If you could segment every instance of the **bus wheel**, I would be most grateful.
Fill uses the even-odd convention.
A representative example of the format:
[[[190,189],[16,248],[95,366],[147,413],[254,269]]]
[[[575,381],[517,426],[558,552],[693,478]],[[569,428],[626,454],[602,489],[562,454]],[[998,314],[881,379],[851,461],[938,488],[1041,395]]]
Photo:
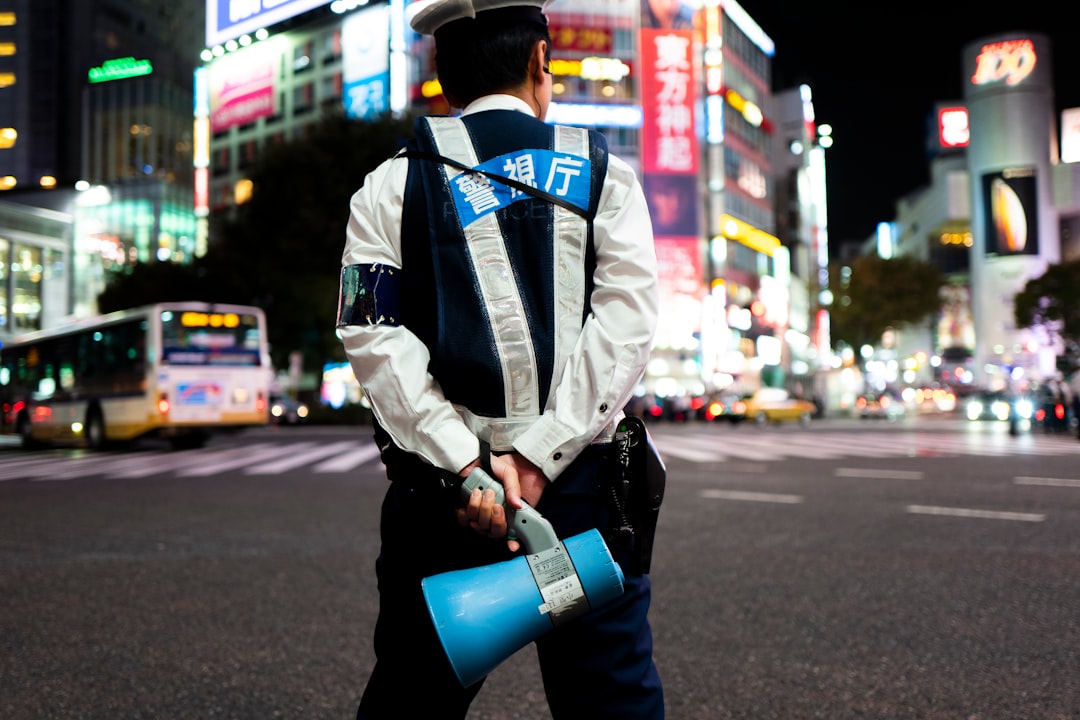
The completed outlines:
[[[32,425],[29,417],[25,412],[19,415],[17,422],[17,432],[20,438],[23,449],[32,449],[38,445],[33,438],[32,433]]]
[[[85,435],[86,443],[91,449],[100,450],[104,448],[106,444],[105,424],[101,410],[96,407],[89,409],[85,424]]]

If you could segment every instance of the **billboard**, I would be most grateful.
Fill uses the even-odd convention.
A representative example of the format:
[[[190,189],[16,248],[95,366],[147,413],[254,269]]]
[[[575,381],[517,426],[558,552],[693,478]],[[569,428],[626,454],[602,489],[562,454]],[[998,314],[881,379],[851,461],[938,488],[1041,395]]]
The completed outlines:
[[[206,46],[211,47],[283,21],[305,12],[330,3],[330,0],[207,0],[206,11]]]
[[[1036,172],[1033,167],[1023,167],[982,174],[982,181],[987,255],[1039,255],[1038,242]]]
[[[217,60],[210,68],[209,99],[211,132],[216,133],[237,125],[249,123],[261,117],[271,117],[276,113],[277,93],[275,87],[277,74],[276,70],[280,51],[280,43],[271,41],[257,44],[242,51],[229,54]]]
[[[364,120],[375,119],[389,110],[390,81],[390,6],[384,4],[365,9],[348,16],[342,26],[342,90],[346,113],[349,118]]]

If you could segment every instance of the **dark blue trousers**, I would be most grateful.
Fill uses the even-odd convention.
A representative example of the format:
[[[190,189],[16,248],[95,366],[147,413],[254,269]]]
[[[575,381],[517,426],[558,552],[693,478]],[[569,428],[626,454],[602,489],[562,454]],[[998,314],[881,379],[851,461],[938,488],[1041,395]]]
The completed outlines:
[[[461,502],[441,487],[431,468],[399,452],[397,460],[384,458],[392,481],[382,504],[381,549],[376,566],[381,605],[373,639],[377,662],[361,699],[357,720],[385,720],[416,717],[431,720],[464,718],[483,681],[462,689],[438,639],[421,590],[421,580],[429,575],[513,559],[502,541],[492,541],[458,525],[452,510]],[[652,634],[647,618],[651,594],[649,575],[625,575],[623,596],[551,631],[534,641],[553,720],[660,720],[665,716],[662,687],[652,656]],[[549,484],[537,508],[563,539],[597,527],[604,532],[609,526],[610,507],[604,489],[600,487],[601,452],[594,446],[581,455],[556,482]],[[613,548],[616,560],[625,569],[631,564]]]

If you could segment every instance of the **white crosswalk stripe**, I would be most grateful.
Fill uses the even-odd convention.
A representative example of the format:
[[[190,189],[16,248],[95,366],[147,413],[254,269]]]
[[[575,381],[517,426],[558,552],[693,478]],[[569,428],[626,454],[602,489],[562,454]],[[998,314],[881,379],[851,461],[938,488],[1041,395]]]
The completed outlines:
[[[179,451],[157,450],[127,453],[104,453],[73,449],[67,457],[46,451],[24,455],[6,454],[0,466],[0,481],[27,480],[34,482],[50,482],[69,481],[85,477],[104,476],[110,479],[135,479],[155,476],[206,477],[228,471],[239,470],[249,475],[275,475],[299,468],[306,468],[317,474],[348,473],[379,458],[379,450],[371,440],[349,440],[326,443],[313,441],[278,443],[265,442],[219,449],[187,450]]]
[[[912,428],[851,426],[818,430],[787,426],[763,429],[749,426],[730,427],[705,424],[651,424],[650,432],[663,457],[702,465],[739,463],[748,473],[768,462],[854,458],[1039,455],[1080,455],[1080,442],[1074,436],[1023,433],[1018,437],[1007,436],[1006,427],[960,424]],[[208,477],[234,470],[252,476],[270,476],[301,469],[311,474],[347,474],[379,460],[379,450],[369,438],[326,441],[299,438],[294,441],[260,442],[248,445],[196,450],[173,451],[153,449],[133,452],[102,453],[76,449],[66,451],[4,452],[0,459],[0,482],[18,480],[37,482],[72,481],[87,477],[103,476],[110,479],[162,477]]]
[[[257,474],[279,474],[309,464],[313,461],[319,460],[328,456],[335,457],[340,453],[355,447],[358,441],[350,440],[326,445],[322,445],[297,453],[290,453],[288,457],[273,460],[246,468],[245,473],[250,475]]]
[[[317,464],[312,469],[318,473],[335,473],[348,472],[380,456],[379,448],[374,444],[369,444],[357,447],[350,451],[342,453],[336,457]]]
[[[1011,438],[1002,430],[971,432],[961,424],[951,432],[897,431],[842,431],[804,432],[794,427],[759,431],[755,428],[716,428],[708,425],[668,426],[650,426],[650,432],[662,455],[697,463],[740,461],[772,462],[793,459],[837,459],[847,457],[926,457],[971,455],[990,456],[1035,455],[1080,455],[1080,444],[1075,437],[1031,434]]]
[[[306,450],[317,444],[313,442],[301,442],[292,444],[276,445],[264,444],[252,446],[238,447],[219,461],[210,463],[200,463],[195,466],[180,471],[178,475],[182,477],[204,477],[216,474],[225,470],[230,470],[254,464],[264,465],[274,458],[286,457]]]

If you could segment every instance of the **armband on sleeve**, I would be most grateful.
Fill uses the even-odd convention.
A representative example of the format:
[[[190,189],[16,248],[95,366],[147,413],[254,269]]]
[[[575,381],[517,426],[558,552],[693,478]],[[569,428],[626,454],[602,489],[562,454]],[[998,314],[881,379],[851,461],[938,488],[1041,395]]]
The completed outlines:
[[[382,263],[343,266],[340,283],[340,292],[336,327],[353,325],[399,325],[400,307],[400,269]]]

